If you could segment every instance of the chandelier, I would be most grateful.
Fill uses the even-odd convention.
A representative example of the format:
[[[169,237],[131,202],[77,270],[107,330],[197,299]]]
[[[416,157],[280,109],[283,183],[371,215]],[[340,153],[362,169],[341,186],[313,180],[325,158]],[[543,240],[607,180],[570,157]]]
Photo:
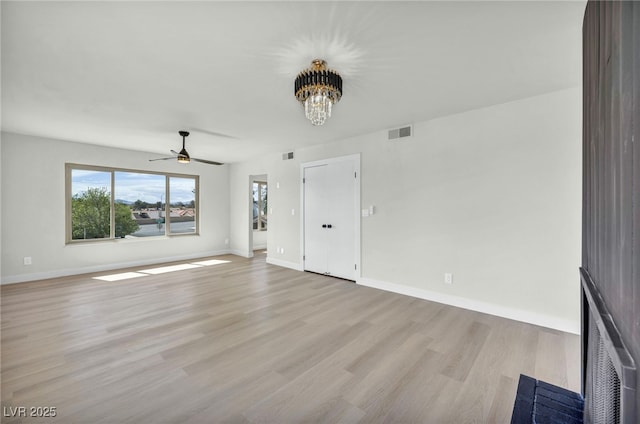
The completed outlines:
[[[304,106],[306,117],[310,120],[313,125],[323,125],[327,119],[331,117],[332,106],[340,100],[342,95],[342,77],[336,72],[327,68],[325,60],[316,59],[311,62],[311,67],[300,72],[295,80],[295,96]]]

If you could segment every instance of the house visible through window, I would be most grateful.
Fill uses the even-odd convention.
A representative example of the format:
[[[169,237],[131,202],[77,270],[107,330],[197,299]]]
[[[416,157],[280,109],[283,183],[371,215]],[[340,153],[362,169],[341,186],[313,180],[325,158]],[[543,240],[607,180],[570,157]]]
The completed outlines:
[[[196,188],[195,179],[191,178],[175,177],[169,177],[170,199],[170,233],[175,234],[196,233],[195,221],[196,217],[195,198]]]
[[[115,238],[132,237],[165,236],[166,176],[158,174],[152,174],[135,172],[115,171],[114,197],[115,205],[115,223],[116,227]]]
[[[255,181],[253,184],[253,229],[260,231],[267,230],[267,219],[268,215],[267,211],[268,209],[267,195],[268,191],[266,182]]]
[[[198,176],[166,174],[67,164],[66,168],[67,190],[67,242],[90,240],[132,238],[185,234],[197,234],[197,222]]]

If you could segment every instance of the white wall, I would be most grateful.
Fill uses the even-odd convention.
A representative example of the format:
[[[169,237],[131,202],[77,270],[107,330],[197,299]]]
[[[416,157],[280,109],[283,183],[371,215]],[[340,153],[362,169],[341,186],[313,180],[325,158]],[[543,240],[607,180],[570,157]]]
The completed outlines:
[[[376,206],[376,215],[362,219],[362,283],[568,331],[579,332],[579,281],[581,210],[581,91],[575,88],[414,124],[414,137],[393,142],[387,141],[386,130],[297,151],[294,160],[282,161],[279,154],[231,166],[231,214],[232,242],[241,245],[245,236],[239,224],[247,202],[233,201],[236,187],[251,174],[265,173],[269,175],[271,215],[268,242],[268,258],[270,262],[299,269],[302,265],[300,247],[300,163],[361,152],[362,206]],[[453,273],[453,285],[445,285],[442,278],[445,272]],[[285,254],[276,253],[276,247],[284,247]]]
[[[148,162],[152,154],[7,133],[2,133],[1,155],[2,213],[2,283],[22,281],[151,263],[212,255],[229,251],[225,241],[229,237],[229,166],[212,166],[195,163],[185,166],[172,161]],[[200,175],[200,235],[111,241],[65,245],[65,162],[91,165]],[[24,256],[32,256],[33,264],[29,266],[22,265]]]

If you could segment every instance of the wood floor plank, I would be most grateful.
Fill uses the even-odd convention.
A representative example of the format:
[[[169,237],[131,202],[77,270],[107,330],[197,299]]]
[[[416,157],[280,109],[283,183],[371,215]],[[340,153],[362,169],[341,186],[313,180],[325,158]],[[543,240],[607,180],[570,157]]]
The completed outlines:
[[[402,387],[406,380],[410,378],[416,363],[422,357],[432,340],[419,333],[414,333],[403,343],[396,348],[392,355],[388,355],[380,361],[379,366],[347,388],[344,395],[345,399],[366,412],[364,422],[372,422],[380,420],[385,416],[401,392]]]
[[[565,339],[562,333],[549,330],[540,330],[538,340],[535,373],[540,379],[553,384],[564,387],[568,386],[565,346]]]
[[[513,407],[516,395],[518,381],[506,376],[500,376],[491,405],[487,418],[488,422],[497,423],[506,423],[511,421],[511,413],[509,412]]]
[[[314,367],[278,389],[245,411],[244,415],[252,422],[263,422],[286,423],[315,422],[320,417],[328,413],[336,401],[340,398],[340,394],[344,386],[352,379],[352,375],[344,370],[335,368],[325,369]]]
[[[490,332],[490,328],[486,325],[473,321],[464,333],[461,333],[461,337],[447,357],[447,361],[443,370],[443,374],[458,381],[465,381],[477,358]]]
[[[461,388],[463,384],[443,375],[441,372],[446,359],[441,353],[427,349],[423,355],[408,372],[405,381],[398,388],[398,396],[381,421],[385,423],[405,423],[450,422],[447,415],[449,411],[443,406],[451,403],[450,396]]]
[[[236,422],[248,405],[255,405],[273,393],[274,387],[284,387],[289,381],[281,375],[272,371],[256,377],[250,376],[233,382],[233,384],[225,385],[222,389],[215,393],[215,397],[202,409],[188,415],[183,408],[178,408],[168,417],[159,416],[158,419],[167,418],[174,422],[183,422],[187,424],[197,424],[214,421],[219,422]],[[249,419],[243,418],[247,423]]]
[[[370,288],[320,275],[301,272],[266,264],[264,255],[249,259],[227,255],[216,258],[227,262],[114,282],[93,279],[102,275],[142,270],[137,268],[1,286],[1,398],[3,407],[56,406],[56,418],[2,417],[2,423],[54,422],[59,423],[268,423],[327,422],[497,423],[509,420],[520,372],[576,391],[579,387],[579,340],[577,336]]]

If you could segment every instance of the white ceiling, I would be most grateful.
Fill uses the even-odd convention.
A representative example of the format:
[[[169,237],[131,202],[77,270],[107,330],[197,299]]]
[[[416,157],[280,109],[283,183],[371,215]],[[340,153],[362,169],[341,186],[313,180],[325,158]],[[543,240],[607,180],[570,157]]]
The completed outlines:
[[[2,2],[2,130],[163,154],[180,146],[179,129],[192,130],[187,147],[192,156],[227,162],[238,161],[272,151],[284,151],[580,85],[581,81],[581,28],[585,2],[308,2]],[[323,58],[344,78],[344,96],[334,109],[333,117],[322,127],[311,126],[293,95],[293,79],[314,58]]]

